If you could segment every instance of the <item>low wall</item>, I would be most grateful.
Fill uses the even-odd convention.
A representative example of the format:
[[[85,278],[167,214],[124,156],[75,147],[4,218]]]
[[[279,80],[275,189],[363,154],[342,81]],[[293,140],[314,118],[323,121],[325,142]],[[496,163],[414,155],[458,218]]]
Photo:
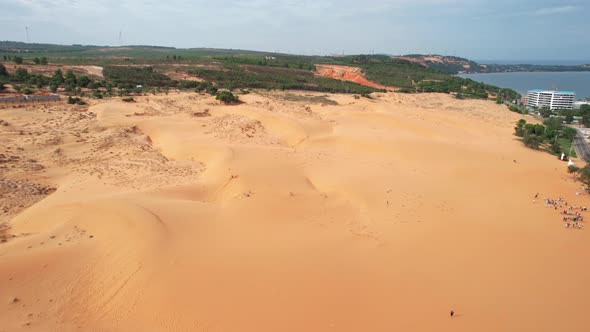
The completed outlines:
[[[11,102],[24,102],[47,101],[58,101],[60,100],[60,96],[56,94],[54,95],[28,95],[14,96],[0,97],[0,102],[10,103]]]

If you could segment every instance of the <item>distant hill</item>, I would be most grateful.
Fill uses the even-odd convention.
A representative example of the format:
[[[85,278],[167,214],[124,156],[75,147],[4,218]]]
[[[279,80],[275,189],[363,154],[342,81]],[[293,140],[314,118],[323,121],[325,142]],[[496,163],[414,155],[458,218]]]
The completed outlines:
[[[580,65],[561,65],[517,64],[480,64],[474,61],[468,59],[452,56],[411,54],[410,55],[394,56],[392,58],[409,61],[431,69],[450,74],[469,73],[486,73],[509,72],[535,72],[548,71],[552,72],[567,71],[590,71],[590,64]]]
[[[336,64],[344,62],[355,55],[343,56],[302,56],[271,52],[234,49],[200,48],[181,48],[145,45],[109,46],[72,44],[66,45],[28,43],[11,41],[0,41],[0,54],[18,54],[24,56],[51,56],[73,64],[96,63],[97,59],[109,61],[116,58],[134,62],[132,59],[143,59],[143,64],[151,60],[157,62],[162,58],[175,56],[199,62],[205,57],[234,56],[240,56],[263,57],[268,56],[308,63],[329,63]],[[481,64],[465,58],[432,54],[425,55],[419,54],[409,54],[396,56],[384,55],[372,55],[373,59],[392,58],[399,61],[404,61],[434,70],[434,71],[453,75],[463,73],[525,72],[538,71],[590,71],[590,64],[582,65],[543,65],[521,64]]]
[[[203,80],[218,88],[231,90],[246,89],[261,89],[302,90],[365,95],[374,92],[394,89],[399,92],[411,93],[430,92],[451,93],[460,98],[476,98],[487,99],[491,97],[500,101],[512,101],[519,96],[513,91],[450,75],[459,72],[479,70],[481,66],[474,62],[463,58],[434,55],[409,55],[401,57],[381,55],[308,56],[243,50],[205,48],[180,48],[143,45],[119,46],[35,44],[0,40],[0,60],[10,64],[15,73],[8,77],[0,78],[0,88],[3,82],[17,85],[20,90],[47,89],[49,85],[72,92],[89,85],[98,88],[106,88],[107,84],[123,89],[140,85],[146,89],[155,88],[195,88],[196,80]],[[81,87],[71,78],[67,83],[57,80],[49,80],[47,73],[51,73],[58,66],[69,66],[74,69],[82,65],[103,67],[104,82],[90,82]],[[316,69],[329,65],[355,75],[354,79],[346,80],[339,76],[333,77]],[[23,66],[17,75],[14,63]],[[39,64],[42,58],[46,67]]]
[[[87,45],[74,44],[70,45],[43,44],[6,41],[0,41],[0,53],[21,53],[33,55],[44,55],[51,54],[62,57],[83,55],[90,57],[123,56],[160,57],[167,54],[175,54],[183,56],[213,56],[236,55],[272,55],[277,53],[232,49],[198,48],[181,48],[145,45],[107,46]]]
[[[409,54],[411,55],[395,56],[393,58],[409,61],[439,71],[450,74],[455,74],[465,72],[479,72],[486,68],[481,65],[471,60],[453,56],[431,55]]]

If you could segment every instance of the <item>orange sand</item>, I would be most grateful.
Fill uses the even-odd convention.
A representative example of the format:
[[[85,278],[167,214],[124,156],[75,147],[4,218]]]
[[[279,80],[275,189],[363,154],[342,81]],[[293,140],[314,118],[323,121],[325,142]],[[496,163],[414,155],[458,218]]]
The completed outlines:
[[[10,237],[0,245],[0,331],[537,331],[587,331],[590,325],[590,267],[590,230],[564,229],[560,214],[531,199],[535,195],[567,198],[571,204],[588,204],[588,196],[575,195],[580,186],[571,180],[564,164],[548,154],[527,149],[511,135],[518,115],[488,101],[461,101],[444,94],[378,94],[375,100],[356,100],[351,96],[329,95],[339,106],[287,101],[274,94],[240,96],[246,102],[238,106],[221,106],[209,96],[190,94],[142,97],[133,105],[107,99],[85,111],[58,106],[0,110],[1,118],[10,124],[0,128],[1,153],[24,156],[2,164],[1,181],[58,188],[52,195],[32,189],[28,195],[8,190],[3,197]],[[211,116],[193,116],[209,108]],[[450,309],[458,315],[449,319]]]

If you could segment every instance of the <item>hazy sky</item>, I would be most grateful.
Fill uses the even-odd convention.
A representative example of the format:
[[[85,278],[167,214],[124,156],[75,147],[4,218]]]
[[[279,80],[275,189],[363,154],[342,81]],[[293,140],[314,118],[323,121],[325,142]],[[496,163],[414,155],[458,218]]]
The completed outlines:
[[[474,59],[563,59],[590,60],[590,0],[578,0],[354,0],[206,0],[143,0],[0,0],[0,40],[26,41],[25,26],[29,27],[30,41],[39,43],[119,45],[119,31],[122,31],[122,45],[143,44],[182,47],[209,47],[276,51],[301,54],[366,53],[370,52],[398,54],[415,53],[434,53],[462,56]]]

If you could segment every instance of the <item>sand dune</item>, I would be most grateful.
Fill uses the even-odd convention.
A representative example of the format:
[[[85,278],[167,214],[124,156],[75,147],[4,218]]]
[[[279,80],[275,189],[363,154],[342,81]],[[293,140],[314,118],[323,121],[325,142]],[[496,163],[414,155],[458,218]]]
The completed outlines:
[[[547,154],[527,149],[511,135],[519,116],[492,102],[456,100],[445,94],[380,94],[373,100],[343,95],[330,95],[331,104],[317,102],[317,94],[299,93],[297,99],[288,100],[275,93],[241,95],[244,104],[225,107],[206,95],[181,94],[141,97],[133,104],[103,100],[85,110],[75,106],[54,105],[0,110],[0,118],[10,124],[0,128],[3,223],[0,250],[0,331],[432,331],[586,331],[590,323],[586,310],[590,305],[590,270],[585,263],[590,257],[589,230],[565,229],[558,212],[532,200],[535,195],[566,198],[570,204],[587,205],[588,198],[566,172],[566,165]],[[194,116],[206,110],[210,116]],[[459,315],[449,319],[450,309]]]

